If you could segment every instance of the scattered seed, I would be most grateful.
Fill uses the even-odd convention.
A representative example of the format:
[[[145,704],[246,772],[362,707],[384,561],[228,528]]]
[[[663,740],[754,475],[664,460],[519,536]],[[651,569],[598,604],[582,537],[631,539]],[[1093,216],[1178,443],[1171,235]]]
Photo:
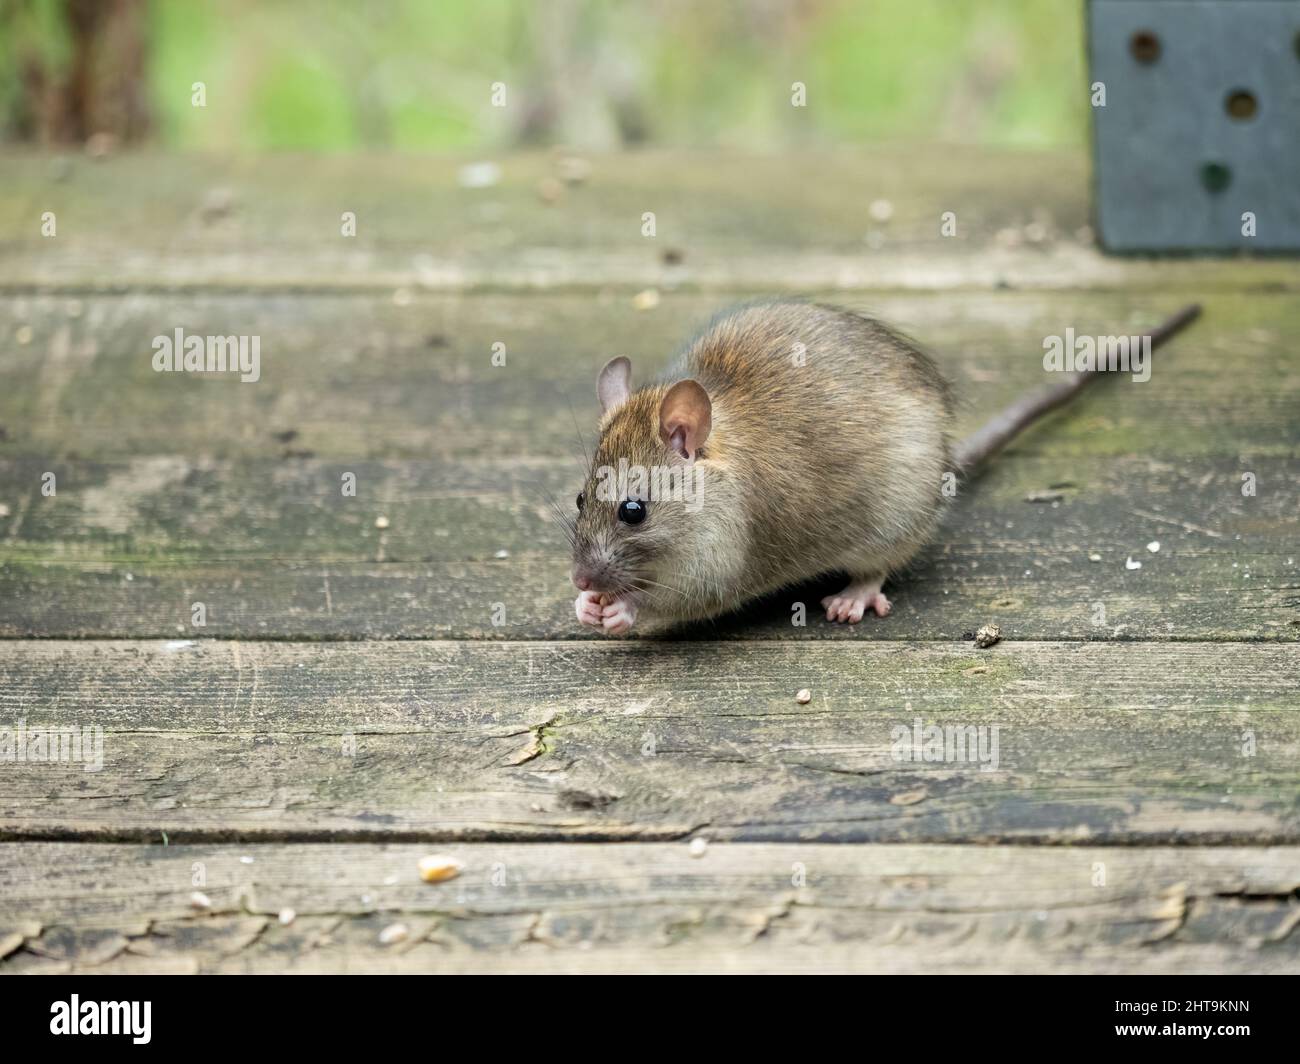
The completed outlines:
[[[691,840],[688,847],[690,855],[697,858],[704,856],[708,848],[708,840],[703,837],[696,837]]]
[[[292,924],[296,918],[296,912],[291,908],[286,908],[281,909],[278,915],[278,920],[281,925],[288,926]]]
[[[553,178],[548,177],[543,179],[538,183],[537,190],[538,197],[544,204],[555,204],[563,195],[563,187],[560,182]]]
[[[199,910],[207,910],[212,908],[212,901],[207,895],[201,892],[195,891],[190,896],[190,906]]]
[[[1091,562],[1099,562],[1102,560],[1102,556],[1099,553],[1093,552],[1088,555],[1088,560]]]
[[[213,223],[230,214],[234,206],[234,195],[228,188],[214,188],[207,192],[200,207],[200,215],[206,223]]]
[[[982,649],[991,647],[1001,640],[1000,626],[996,624],[987,624],[980,627],[975,634],[975,646]]]
[[[501,176],[501,169],[495,162],[486,161],[473,163],[462,166],[458,172],[458,182],[461,187],[475,189],[492,187],[499,183]]]
[[[240,856],[240,862],[246,865],[250,865],[254,863],[254,858],[251,856]]]
[[[1151,553],[1157,553],[1160,549],[1160,545],[1159,541],[1151,541],[1146,545],[1146,549]]]
[[[1135,561],[1130,555],[1126,560],[1126,570],[1138,570],[1142,568],[1142,561]]]
[[[384,928],[380,933],[378,937],[379,941],[382,945],[390,945],[402,941],[408,937],[409,931],[408,927],[401,923],[394,923]]]
[[[660,301],[660,297],[659,292],[655,289],[646,289],[636,294],[633,298],[633,305],[635,309],[643,311],[653,309],[659,305]]]
[[[504,549],[500,549],[495,552],[494,557],[497,559],[504,559],[509,558],[510,555],[508,550]]]
[[[390,523],[388,517],[381,515],[376,517],[374,524],[377,529],[387,529]]]
[[[91,135],[85,142],[85,151],[90,158],[100,160],[108,158],[117,149],[118,139],[114,134],[104,132],[98,132]]]
[[[565,183],[573,185],[581,184],[587,180],[591,172],[591,164],[587,159],[576,156],[566,155],[558,158],[555,163],[555,169],[559,176]]]
[[[795,702],[802,705],[807,704],[811,701],[811,690],[805,688],[798,691],[795,696]]]
[[[1057,502],[1064,498],[1064,493],[1060,491],[1051,490],[1033,491],[1024,497],[1024,501],[1032,503],[1048,503]]]
[[[888,199],[878,199],[871,203],[868,210],[871,218],[875,221],[883,223],[888,221],[894,216],[894,206]]]
[[[924,789],[900,793],[892,796],[889,800],[891,804],[903,806],[919,803],[928,797],[928,792]]]
[[[452,856],[444,854],[437,854],[421,858],[418,864],[418,869],[422,880],[432,883],[445,881],[457,877],[464,867],[463,862]]]

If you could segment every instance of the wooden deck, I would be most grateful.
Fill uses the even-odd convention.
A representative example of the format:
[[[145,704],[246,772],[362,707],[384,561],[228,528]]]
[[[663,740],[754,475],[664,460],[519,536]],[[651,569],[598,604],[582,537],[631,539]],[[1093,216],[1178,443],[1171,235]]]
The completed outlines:
[[[591,177],[548,204],[537,195],[551,156],[507,157],[495,188],[459,188],[456,162],[385,158],[210,160],[125,156],[97,162],[10,155],[0,167],[0,728],[102,727],[103,767],[0,759],[0,971],[1300,971],[1300,263],[1286,259],[1131,259],[1100,256],[1087,229],[1087,165],[1074,155],[899,148],[791,160],[651,153],[593,160]],[[934,546],[893,588],[894,614],[853,628],[790,624],[791,601],[817,602],[813,587],[666,639],[601,640],[576,627],[563,536],[549,518],[547,494],[570,500],[581,477],[576,423],[591,437],[595,370],[616,352],[648,372],[720,306],[766,293],[804,293],[880,314],[920,340],[959,385],[966,430],[1024,389],[1041,385],[1044,335],[1133,333],[1198,300],[1204,317],[1157,355],[1149,383],[1105,382],[1012,447],[958,502]],[[190,334],[261,336],[261,380],[254,385],[151,371],[151,341],[180,327]],[[894,760],[890,732],[914,722],[999,728],[999,765]],[[440,851],[465,863],[457,879],[421,883],[417,860]],[[1004,642],[978,651],[964,635],[994,620]],[[956,212],[958,236],[939,236],[941,212]],[[340,237],[341,212],[357,213],[357,237]],[[41,212],[56,212],[57,236],[41,237]],[[889,221],[871,221],[868,204],[890,201]],[[657,237],[640,236],[644,211],[656,212]]]

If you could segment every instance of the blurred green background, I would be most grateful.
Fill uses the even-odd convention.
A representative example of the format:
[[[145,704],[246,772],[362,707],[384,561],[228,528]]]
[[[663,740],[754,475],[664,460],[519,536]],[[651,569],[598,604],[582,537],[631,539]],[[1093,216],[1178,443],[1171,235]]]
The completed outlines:
[[[1081,0],[713,0],[374,0],[0,0],[0,135],[7,143],[70,144],[95,138],[200,151],[320,150],[480,151],[546,142],[605,151],[638,144],[729,147],[776,151],[803,144],[911,140],[1068,146],[1084,141],[1087,117]],[[507,107],[490,105],[492,83],[505,83]],[[791,85],[807,85],[807,107],[791,106]],[[191,104],[194,82],[205,85],[206,107]]]

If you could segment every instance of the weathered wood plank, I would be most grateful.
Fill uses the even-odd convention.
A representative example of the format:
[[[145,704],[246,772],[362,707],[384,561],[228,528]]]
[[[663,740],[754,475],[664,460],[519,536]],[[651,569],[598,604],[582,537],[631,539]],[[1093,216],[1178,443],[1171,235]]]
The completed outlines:
[[[427,299],[402,309],[374,299],[139,298],[75,300],[36,296],[0,300],[14,333],[31,324],[34,336],[0,372],[0,635],[167,636],[188,631],[193,602],[208,606],[208,634],[297,638],[369,636],[575,637],[563,542],[547,511],[547,493],[568,506],[581,479],[575,419],[590,433],[592,367],[611,350],[629,350],[641,365],[655,368],[717,301],[677,295],[652,314],[570,297]],[[1109,382],[1012,448],[958,506],[934,547],[897,586],[899,608],[886,624],[852,631],[789,626],[791,599],[815,602],[823,591],[809,588],[706,634],[850,638],[955,638],[995,614],[1018,638],[1291,639],[1299,636],[1295,575],[1300,380],[1284,339],[1300,329],[1300,304],[1288,296],[1212,300],[1204,321],[1162,355],[1150,383]],[[1082,331],[1154,321],[1164,312],[1143,301],[1005,294],[995,297],[889,297],[879,309],[927,340],[968,395],[962,430],[1043,378],[1035,338],[1073,324]],[[154,374],[147,339],[181,319],[192,332],[249,330],[265,334],[263,379],[252,385]],[[1026,503],[1025,497],[1063,483],[1060,505]],[[508,367],[490,366],[493,337],[508,344]],[[342,473],[356,472],[358,495],[341,495]],[[45,472],[58,476],[58,496],[40,495]],[[495,603],[506,605],[506,624],[491,624]],[[1255,477],[1256,495],[1241,494],[1245,474]],[[1245,349],[1258,373],[1237,369]]]
[[[132,841],[297,840],[666,839],[705,829],[717,838],[744,841],[965,841],[1294,843],[1300,839],[1300,654],[1293,645],[1003,644],[987,652],[950,644],[644,643],[574,644],[431,642],[295,644],[201,642],[191,643],[0,642],[0,723],[103,728],[102,769],[71,763],[0,761],[0,835],[11,839],[70,838]],[[909,741],[915,724],[983,729],[984,747],[915,754]],[[806,707],[793,700],[803,686],[814,692]]]
[[[1300,268],[1287,259],[1157,261],[1108,258],[1098,253],[1089,229],[1088,160],[1073,153],[909,146],[858,152],[800,152],[799,157],[645,152],[593,159],[591,178],[548,206],[539,199],[538,186],[555,168],[550,155],[517,155],[503,161],[501,182],[491,189],[461,189],[456,178],[463,160],[374,156],[240,160],[128,154],[97,163],[9,153],[1,160],[0,287],[12,289],[114,290],[211,288],[483,290],[666,286],[798,290],[885,288],[937,289],[1013,287],[1127,290],[1189,286],[1201,291],[1300,287]],[[883,199],[893,208],[888,222],[873,221],[869,206]],[[42,213],[56,213],[57,237],[41,236]],[[356,213],[356,237],[341,236],[344,211]],[[656,214],[656,237],[642,237],[643,213]],[[955,236],[940,233],[946,211],[955,216]]]
[[[238,972],[711,971],[1295,973],[1300,970],[1296,892],[1300,887],[1300,848],[1080,848],[1071,851],[1017,847],[718,844],[694,858],[684,844],[464,844],[453,851],[465,866],[459,878],[435,885],[420,882],[415,866],[427,849],[413,845],[106,846],[0,844],[0,941],[5,947],[0,972]],[[381,945],[380,931],[400,923],[408,929],[403,940]],[[190,902],[195,888],[208,895],[213,908],[197,912]],[[277,918],[286,907],[296,914],[287,926]]]
[[[59,495],[48,499],[20,486],[40,482],[42,462],[0,460],[0,488],[19,500],[9,521],[12,537],[0,543],[0,633],[7,636],[337,638],[408,637],[599,639],[573,620],[567,543],[550,510],[548,496],[568,506],[581,481],[574,462],[518,459],[338,463],[307,459],[233,463],[168,457],[109,464],[59,462]],[[1295,519],[1300,460],[1251,459],[1258,494],[1242,496],[1240,461],[1203,459],[1189,467],[1138,458],[1087,464],[1026,456],[1008,459],[958,500],[932,546],[891,585],[892,616],[853,627],[826,623],[817,605],[838,584],[837,577],[775,595],[734,617],[678,630],[688,637],[848,640],[954,639],[992,619],[1013,639],[1300,640],[1300,543]],[[337,489],[344,466],[358,476],[359,496],[345,499]],[[1063,483],[1057,504],[1026,502],[1033,493]],[[203,603],[205,627],[194,627],[194,603]]]
[[[667,294],[657,309],[638,312],[626,296],[419,296],[403,307],[382,296],[293,296],[135,293],[124,297],[0,296],[0,426],[0,455],[58,459],[170,454],[219,458],[279,457],[286,451],[333,459],[523,456],[571,457],[579,453],[578,430],[589,438],[598,420],[593,383],[599,366],[614,353],[630,356],[638,382],[659,374],[679,347],[718,311],[751,295]],[[1120,374],[1017,446],[1021,452],[1067,455],[1080,462],[1130,454],[1189,460],[1203,455],[1300,456],[1295,410],[1300,401],[1300,375],[1290,342],[1300,331],[1300,302],[1288,293],[1206,298],[1203,318],[1155,357],[1152,378],[1141,385]],[[939,361],[955,383],[961,403],[959,431],[967,432],[1025,390],[1043,386],[1043,337],[1137,332],[1156,324],[1201,293],[1175,290],[1155,296],[1089,293],[885,294],[846,301],[909,332]],[[191,335],[260,336],[260,379],[255,383],[152,371],[152,339],[181,327]],[[495,343],[505,344],[506,366],[492,365]]]

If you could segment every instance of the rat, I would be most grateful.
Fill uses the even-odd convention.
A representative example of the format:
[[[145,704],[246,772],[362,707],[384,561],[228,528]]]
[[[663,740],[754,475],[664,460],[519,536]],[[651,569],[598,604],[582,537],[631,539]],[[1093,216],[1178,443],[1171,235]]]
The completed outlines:
[[[561,515],[572,547],[576,615],[581,623],[615,636],[629,631],[639,620],[658,625],[715,618],[771,592],[835,572],[847,573],[846,586],[821,600],[828,621],[856,624],[869,614],[886,618],[892,608],[883,586],[930,541],[943,515],[955,476],[972,477],[994,452],[1038,418],[1067,401],[1105,369],[1069,373],[1058,383],[1012,404],[963,442],[954,444],[955,392],[936,364],[908,338],[882,322],[857,312],[815,303],[777,301],[745,305],[718,315],[686,348],[663,378],[633,391],[630,360],[615,356],[599,372],[596,392],[602,410],[598,442],[573,516]],[[1200,308],[1192,305],[1150,335],[1152,349],[1194,319]]]

